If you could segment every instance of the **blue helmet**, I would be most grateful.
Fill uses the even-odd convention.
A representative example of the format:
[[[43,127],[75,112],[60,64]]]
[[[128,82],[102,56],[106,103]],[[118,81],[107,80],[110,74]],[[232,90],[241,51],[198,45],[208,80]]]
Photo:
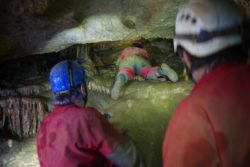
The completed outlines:
[[[82,67],[78,64],[77,63],[70,60],[65,60],[58,63],[54,66],[50,72],[50,83],[52,91],[52,92],[57,93],[58,93],[70,90],[72,88],[79,86],[83,83],[85,84],[85,72],[83,67]]]

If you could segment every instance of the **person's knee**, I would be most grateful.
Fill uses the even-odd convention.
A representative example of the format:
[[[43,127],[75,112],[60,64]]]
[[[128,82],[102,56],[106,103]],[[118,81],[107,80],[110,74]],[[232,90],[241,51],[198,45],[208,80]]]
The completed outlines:
[[[153,80],[157,79],[158,75],[157,72],[157,68],[159,67],[155,66],[156,67],[146,66],[148,67],[143,67],[145,68],[141,71],[140,75],[146,79],[147,80]]]
[[[116,77],[116,80],[118,80],[122,82],[127,82],[128,80],[128,75],[127,75],[123,73],[119,73]]]

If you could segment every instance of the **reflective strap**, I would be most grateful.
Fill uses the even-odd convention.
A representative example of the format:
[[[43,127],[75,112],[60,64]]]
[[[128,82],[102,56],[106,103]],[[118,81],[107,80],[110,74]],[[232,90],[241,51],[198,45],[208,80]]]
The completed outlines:
[[[68,61],[67,65],[68,63],[68,73],[69,77],[70,87],[71,89],[74,85],[73,84],[73,72],[72,65],[72,61]]]
[[[206,30],[201,30],[199,34],[178,34],[174,33],[174,39],[185,39],[193,41],[197,43],[207,42],[208,41],[216,37],[219,37],[233,35],[241,35],[242,33],[242,27],[240,26],[236,26],[238,27],[232,27],[224,30],[214,31],[213,32],[209,32]]]

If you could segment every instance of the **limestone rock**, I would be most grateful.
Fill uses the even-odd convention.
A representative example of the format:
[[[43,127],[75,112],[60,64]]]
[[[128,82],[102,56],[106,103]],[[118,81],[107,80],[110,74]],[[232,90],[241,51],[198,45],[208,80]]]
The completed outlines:
[[[2,0],[0,10],[0,19],[1,23],[0,32],[0,57],[8,54],[9,56],[3,58],[12,58],[24,55],[39,53],[47,53],[61,50],[75,44],[79,44],[94,43],[104,41],[111,41],[137,39],[141,37],[148,38],[171,38],[176,13],[178,8],[185,0],[176,1],[174,0],[157,0],[159,1],[147,0],[128,1],[120,0],[107,0],[103,1],[97,0],[90,0],[86,1],[82,0],[15,0]]]

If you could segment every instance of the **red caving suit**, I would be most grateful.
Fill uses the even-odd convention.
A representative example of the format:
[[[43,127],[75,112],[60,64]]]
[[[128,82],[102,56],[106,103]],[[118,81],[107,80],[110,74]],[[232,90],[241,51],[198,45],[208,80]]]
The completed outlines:
[[[163,166],[166,167],[250,167],[250,66],[241,64],[231,63],[224,63],[205,76],[197,83],[189,96],[179,105],[170,122],[166,131],[163,147]]]
[[[111,162],[105,158],[105,155],[111,155],[118,145],[122,137],[120,133],[116,130],[113,127],[97,110],[93,108],[81,108],[74,105],[57,106],[43,121],[40,128],[39,132],[37,136],[37,147],[38,155],[41,167],[114,167]]]

